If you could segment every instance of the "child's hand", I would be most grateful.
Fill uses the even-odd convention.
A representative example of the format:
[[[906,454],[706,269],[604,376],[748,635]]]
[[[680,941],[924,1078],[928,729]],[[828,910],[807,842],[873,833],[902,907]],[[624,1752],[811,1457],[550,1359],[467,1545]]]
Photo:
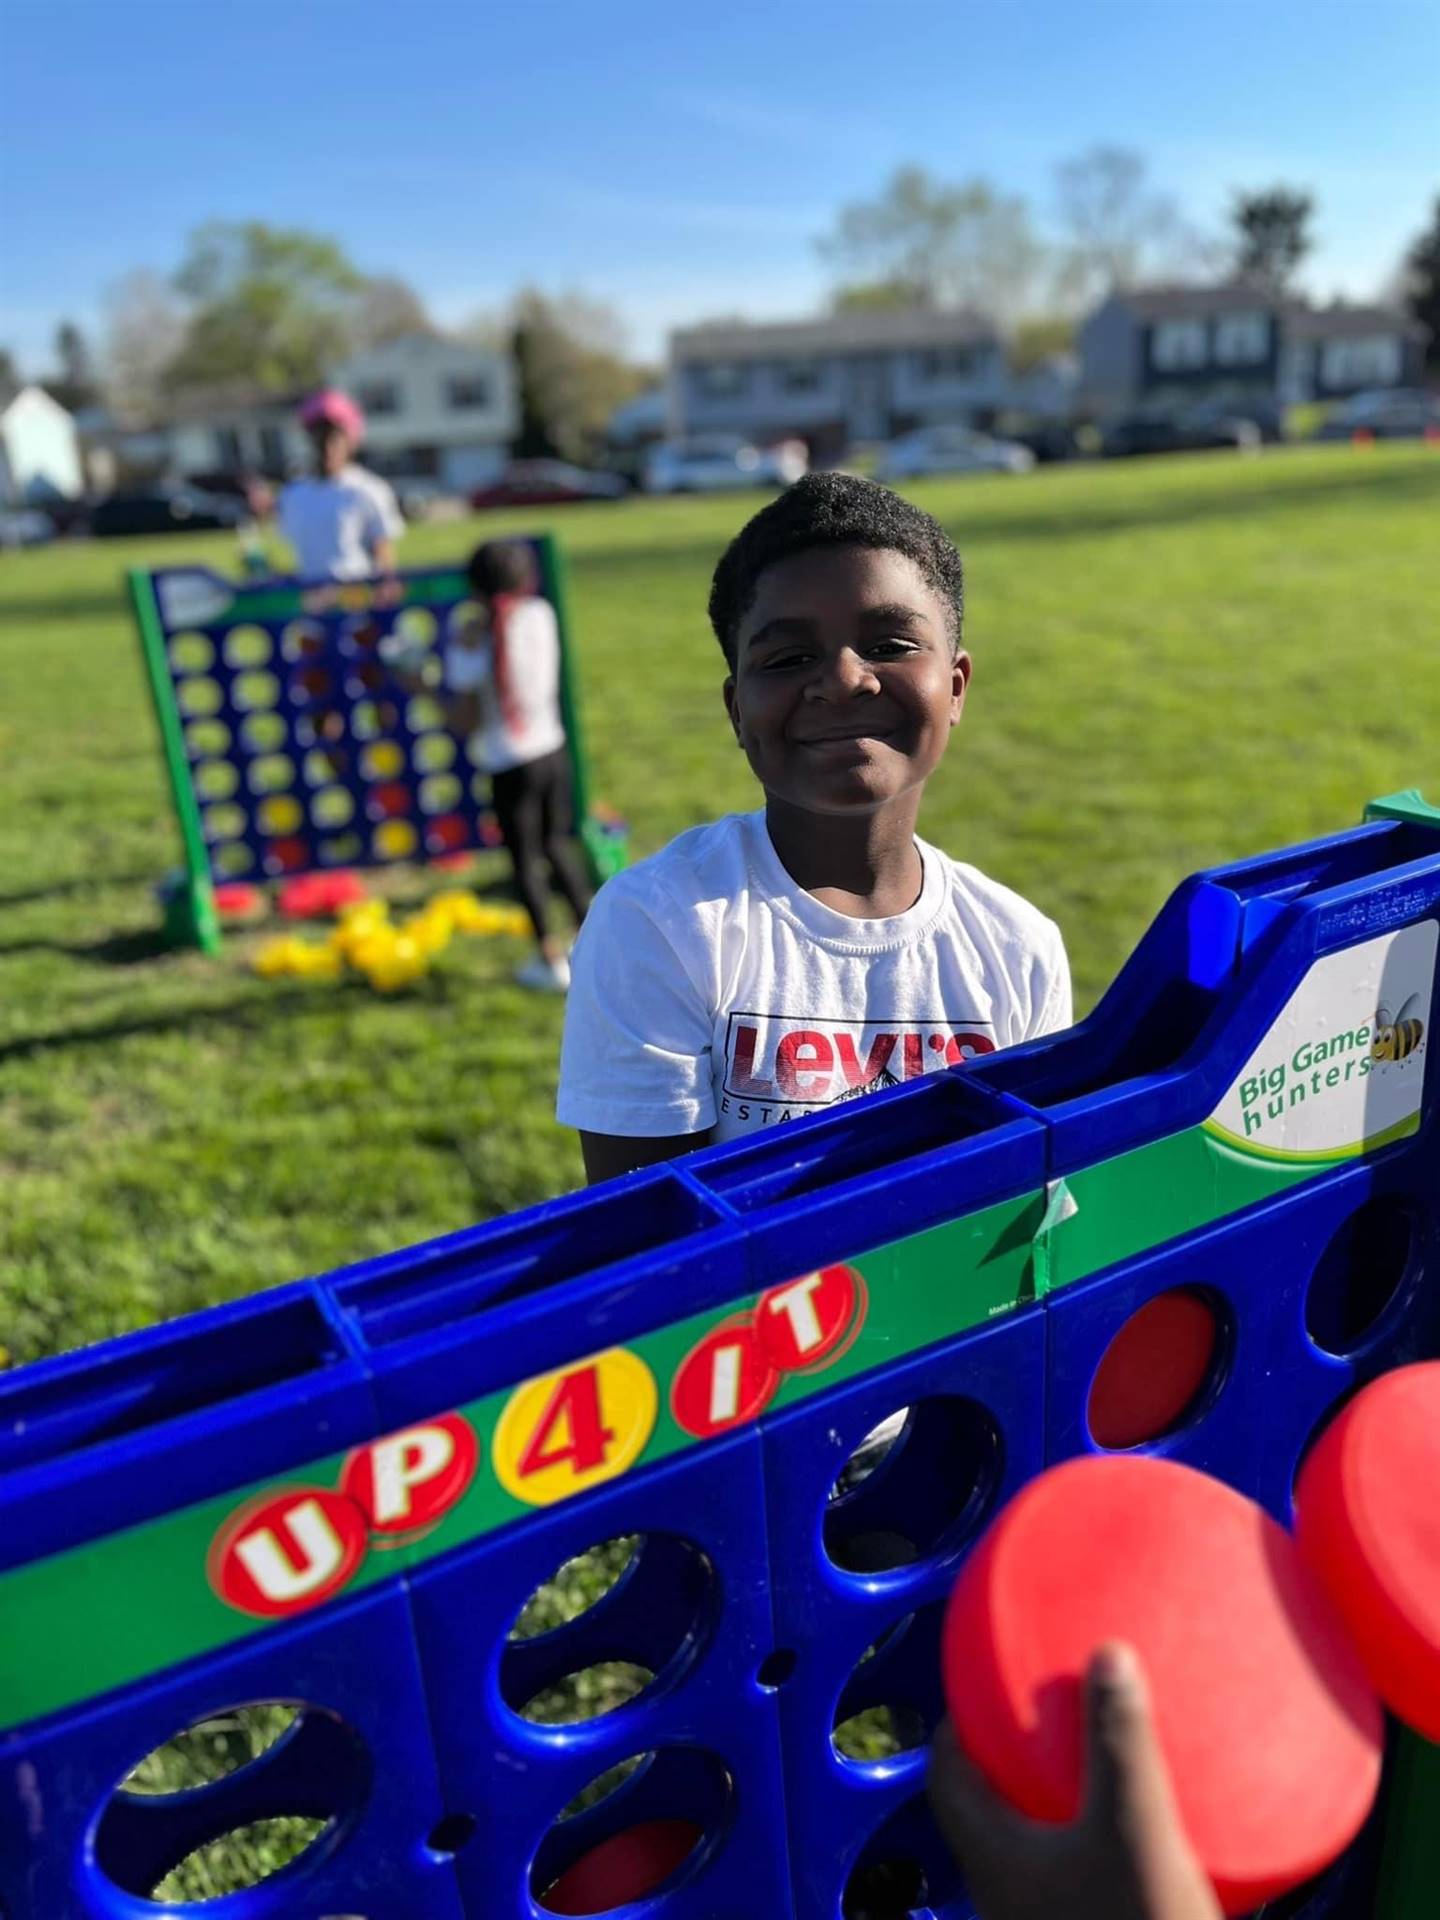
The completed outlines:
[[[1068,1827],[1032,1821],[995,1794],[957,1745],[948,1721],[940,1726],[932,1747],[928,1795],[939,1827],[964,1871],[971,1899],[984,1920],[1217,1920],[1222,1910],[1183,1833],[1150,1715],[1146,1685],[1136,1657],[1128,1647],[1112,1644],[1098,1649],[1086,1677],[1086,1793],[1080,1814]]]

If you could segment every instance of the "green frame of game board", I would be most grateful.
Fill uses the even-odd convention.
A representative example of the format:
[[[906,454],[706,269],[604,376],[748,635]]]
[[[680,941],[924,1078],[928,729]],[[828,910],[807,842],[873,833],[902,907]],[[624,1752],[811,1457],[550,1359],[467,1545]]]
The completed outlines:
[[[171,945],[197,947],[210,955],[219,952],[222,936],[211,867],[168,657],[167,637],[150,570],[131,569],[126,578],[139,639],[143,669],[156,717],[169,788],[180,834],[184,868],[164,890],[166,935]],[[589,771],[577,687],[564,558],[552,535],[533,536],[546,596],[555,609],[561,644],[561,706],[572,767],[575,812],[591,875],[598,883],[625,863],[625,838],[603,830],[591,812]],[[234,612],[237,619],[258,619],[301,612],[302,584],[287,577],[235,583]],[[412,594],[405,574],[397,576],[404,591],[395,607],[430,605],[445,582],[428,569],[422,591]],[[467,584],[458,566],[452,580],[463,596]]]

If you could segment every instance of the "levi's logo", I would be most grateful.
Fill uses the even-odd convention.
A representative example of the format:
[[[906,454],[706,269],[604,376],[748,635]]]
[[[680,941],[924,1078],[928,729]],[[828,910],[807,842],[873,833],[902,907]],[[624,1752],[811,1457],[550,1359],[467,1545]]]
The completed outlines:
[[[996,1050],[989,1021],[956,1021],[943,1017],[902,1022],[880,1020],[858,1025],[840,1020],[736,1012],[728,1016],[724,1092],[737,1099],[781,1102],[791,1107],[819,1106],[873,1092]]]

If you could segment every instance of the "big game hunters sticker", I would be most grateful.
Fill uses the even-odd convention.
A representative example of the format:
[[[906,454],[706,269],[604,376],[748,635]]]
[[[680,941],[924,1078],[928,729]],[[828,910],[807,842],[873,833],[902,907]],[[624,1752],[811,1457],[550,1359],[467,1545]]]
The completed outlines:
[[[1205,1129],[1227,1144],[1255,1156],[1289,1161],[1330,1160],[1358,1156],[1418,1127],[1432,1019],[1439,924],[1429,920],[1322,958],[1312,967],[1208,1121]]]

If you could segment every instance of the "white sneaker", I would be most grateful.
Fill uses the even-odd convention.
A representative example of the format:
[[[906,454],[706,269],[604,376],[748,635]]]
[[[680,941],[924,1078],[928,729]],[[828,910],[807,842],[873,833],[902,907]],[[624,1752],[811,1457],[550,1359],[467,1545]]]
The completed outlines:
[[[529,989],[553,993],[566,993],[570,984],[570,969],[568,959],[563,955],[553,962],[539,954],[518,971],[515,976],[517,983]]]

